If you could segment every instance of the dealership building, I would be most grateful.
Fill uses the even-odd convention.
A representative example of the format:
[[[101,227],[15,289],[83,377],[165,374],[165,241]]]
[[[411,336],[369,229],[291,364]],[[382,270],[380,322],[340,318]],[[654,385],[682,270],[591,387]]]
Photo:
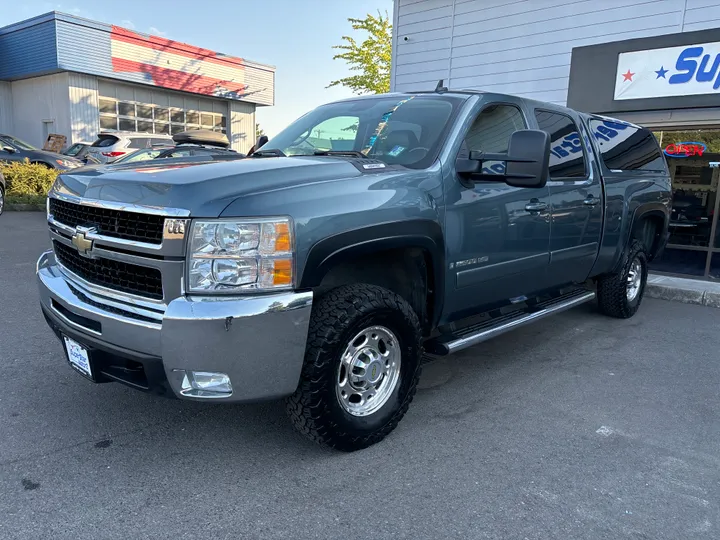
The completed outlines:
[[[247,151],[255,142],[255,108],[274,104],[274,67],[179,42],[57,12],[51,12],[0,29],[0,133],[10,134],[37,146],[42,146],[50,134],[65,135],[68,144],[94,141],[99,131],[116,130],[171,134],[190,129],[203,128],[226,133],[234,150]]]
[[[578,0],[568,3],[543,0],[395,0],[391,88],[396,91],[432,90],[441,78],[450,89],[469,89],[512,94],[618,118],[653,129],[664,151],[673,180],[673,211],[670,226],[670,243],[663,257],[653,265],[656,272],[720,280],[720,198],[718,194],[720,155],[720,0]],[[594,135],[609,144],[623,144],[622,136],[608,142],[611,132]]]

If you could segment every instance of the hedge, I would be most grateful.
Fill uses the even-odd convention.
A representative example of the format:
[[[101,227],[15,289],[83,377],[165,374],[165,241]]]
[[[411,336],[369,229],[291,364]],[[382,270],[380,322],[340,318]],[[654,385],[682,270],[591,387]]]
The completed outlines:
[[[56,177],[59,171],[40,164],[32,164],[27,161],[21,162],[0,163],[0,171],[4,176],[6,183],[6,193],[8,197],[15,196],[46,196]]]

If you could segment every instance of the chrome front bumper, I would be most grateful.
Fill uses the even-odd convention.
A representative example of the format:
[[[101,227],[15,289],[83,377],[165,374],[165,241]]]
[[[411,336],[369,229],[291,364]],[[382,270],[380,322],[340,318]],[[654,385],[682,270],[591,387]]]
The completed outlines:
[[[303,362],[312,304],[312,292],[287,292],[268,295],[226,298],[222,297],[180,297],[160,307],[147,306],[133,307],[131,298],[107,295],[112,291],[103,291],[70,277],[56,262],[52,251],[43,254],[36,265],[41,305],[52,326],[83,343],[121,352],[127,356],[160,359],[170,388],[176,396],[183,399],[200,399],[181,394],[182,370],[220,372],[229,375],[233,388],[232,394],[219,400],[227,402],[251,402],[282,397],[292,394],[297,387]]]

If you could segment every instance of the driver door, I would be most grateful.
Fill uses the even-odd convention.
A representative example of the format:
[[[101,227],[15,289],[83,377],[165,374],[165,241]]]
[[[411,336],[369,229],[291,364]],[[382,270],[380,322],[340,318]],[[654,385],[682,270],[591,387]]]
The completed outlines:
[[[452,169],[453,173],[447,178],[446,243],[448,267],[446,289],[451,295],[450,305],[446,306],[446,322],[474,314],[509,301],[520,301],[522,297],[546,288],[550,237],[550,209],[548,188],[521,188],[508,186],[499,175],[497,181],[479,181],[470,184]],[[485,104],[479,111],[466,131],[458,156],[466,158],[471,150],[493,153],[507,153],[510,137],[515,131],[527,129],[528,123],[520,103],[510,102]],[[506,165],[502,162],[486,162],[482,172],[486,174],[502,174]]]

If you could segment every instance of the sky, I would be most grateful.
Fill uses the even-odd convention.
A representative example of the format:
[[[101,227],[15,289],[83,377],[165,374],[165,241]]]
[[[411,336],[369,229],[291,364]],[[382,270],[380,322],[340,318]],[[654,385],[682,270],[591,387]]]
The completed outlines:
[[[78,0],[59,3],[40,0],[24,0],[13,3],[13,10],[0,10],[0,27],[51,11],[59,11],[102,22],[126,27],[136,31],[160,36],[276,67],[275,106],[258,108],[256,119],[268,135],[272,136],[304,113],[323,103],[351,96],[353,92],[344,88],[325,88],[330,82],[348,75],[349,71],[342,60],[332,60],[334,45],[340,44],[343,35],[354,35],[347,18],[362,18],[368,13],[387,12],[392,17],[392,0],[267,0],[260,2],[247,0],[198,2],[194,0],[123,0],[119,2],[105,2]]]

